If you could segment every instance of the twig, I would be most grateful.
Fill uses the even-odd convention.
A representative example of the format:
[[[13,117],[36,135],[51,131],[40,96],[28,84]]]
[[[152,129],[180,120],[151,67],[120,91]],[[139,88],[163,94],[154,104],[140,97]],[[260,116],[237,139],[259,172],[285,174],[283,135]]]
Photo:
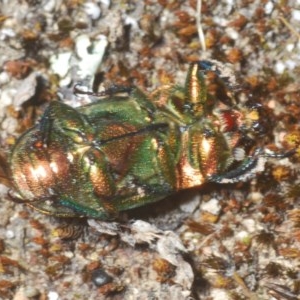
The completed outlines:
[[[197,0],[196,15],[196,23],[199,39],[201,46],[202,50],[205,51],[206,51],[206,46],[205,39],[201,23],[201,12],[202,0]]]
[[[300,40],[300,35],[292,26],[283,16],[279,16],[279,18],[283,23],[291,32],[293,34]]]

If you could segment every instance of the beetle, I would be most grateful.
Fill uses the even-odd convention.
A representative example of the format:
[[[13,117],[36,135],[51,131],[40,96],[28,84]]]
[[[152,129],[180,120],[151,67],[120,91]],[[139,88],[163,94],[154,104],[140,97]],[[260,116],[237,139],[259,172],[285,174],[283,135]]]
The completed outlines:
[[[41,212],[64,217],[87,217],[105,220],[114,218],[118,212],[130,209],[160,200],[178,191],[195,187],[200,187],[207,182],[230,183],[247,180],[253,177],[258,171],[262,171],[267,155],[265,150],[255,146],[255,139],[262,131],[260,120],[260,104],[240,104],[233,94],[237,87],[231,77],[222,73],[222,65],[214,61],[205,60],[192,63],[189,68],[184,86],[169,85],[158,88],[148,95],[136,87],[128,89],[112,88],[101,94],[98,100],[90,104],[74,108],[60,101],[51,102],[38,123],[22,135],[15,144],[10,157],[10,164],[12,179],[18,199]]]

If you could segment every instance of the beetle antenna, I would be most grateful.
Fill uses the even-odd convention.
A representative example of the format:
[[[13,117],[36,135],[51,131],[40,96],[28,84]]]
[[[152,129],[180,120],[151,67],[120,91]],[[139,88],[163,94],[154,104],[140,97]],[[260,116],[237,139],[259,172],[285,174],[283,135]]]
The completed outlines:
[[[74,85],[73,90],[73,91],[75,95],[83,94],[81,95],[98,96],[104,96],[106,95],[105,91],[99,92],[96,93],[88,90],[87,91],[87,87],[82,85],[81,83],[78,83]]]
[[[87,90],[86,86],[84,86],[80,83],[78,83],[74,86],[73,91],[76,96],[80,94],[85,95],[99,97],[110,96],[119,94],[123,93],[127,93],[128,94],[132,91],[132,87],[123,86],[113,85],[106,89],[106,90],[98,92],[95,92]]]
[[[295,154],[296,153],[296,149],[293,149],[283,153],[277,153],[272,151],[268,149],[266,149],[264,155],[266,157],[280,159],[286,158],[291,156]]]

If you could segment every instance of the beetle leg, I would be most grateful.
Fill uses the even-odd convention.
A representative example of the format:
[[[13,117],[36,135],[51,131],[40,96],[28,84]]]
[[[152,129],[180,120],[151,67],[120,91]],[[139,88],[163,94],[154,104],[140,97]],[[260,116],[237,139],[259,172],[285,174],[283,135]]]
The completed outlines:
[[[51,138],[51,133],[53,130],[62,134],[72,139],[76,143],[82,143],[88,139],[89,132],[91,127],[87,120],[75,109],[70,106],[63,103],[59,101],[53,101],[46,110],[40,122],[39,126],[43,136],[42,139],[44,146],[48,146],[50,142]]]
[[[115,214],[111,214],[107,212],[108,211],[102,208],[100,209],[96,209],[79,203],[72,200],[66,199],[60,199],[58,203],[60,204],[59,208],[56,207],[56,208],[55,212],[49,211],[50,212],[44,211],[39,207],[35,205],[34,208],[44,212],[45,213],[49,213],[57,216],[66,217],[79,217],[77,216],[85,217],[98,218],[103,220],[107,220],[115,216]],[[64,209],[65,210],[69,210],[70,211],[64,214],[63,213]]]
[[[231,183],[235,183],[241,181],[246,181],[254,177],[257,172],[260,172],[264,170],[264,165],[266,161],[266,156],[262,153],[261,149],[257,149],[254,154],[253,156],[249,157],[242,161],[241,165],[234,169],[225,173],[218,175],[213,175],[208,178],[208,181],[211,182],[226,184]]]
[[[267,149],[265,149],[265,155],[266,157],[280,159],[287,158],[295,154],[297,149],[292,149],[286,152],[282,153],[277,153]]]

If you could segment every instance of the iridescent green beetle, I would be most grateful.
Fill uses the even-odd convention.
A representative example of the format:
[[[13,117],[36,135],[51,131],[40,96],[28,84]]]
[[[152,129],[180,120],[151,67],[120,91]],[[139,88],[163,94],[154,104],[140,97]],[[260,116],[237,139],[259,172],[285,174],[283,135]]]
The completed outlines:
[[[261,170],[266,156],[262,150],[253,148],[251,142],[259,130],[259,105],[239,107],[231,93],[229,79],[221,76],[221,67],[210,61],[200,61],[191,64],[184,87],[166,86],[155,91],[148,96],[136,88],[122,94],[107,92],[99,101],[75,109],[59,101],[52,102],[46,110],[39,123],[20,137],[13,150],[10,159],[11,171],[13,182],[18,194],[18,198],[42,212],[65,217],[84,216],[106,220],[113,217],[119,212],[160,200],[171,194],[181,190],[200,186],[207,182],[235,182],[248,179]]]

